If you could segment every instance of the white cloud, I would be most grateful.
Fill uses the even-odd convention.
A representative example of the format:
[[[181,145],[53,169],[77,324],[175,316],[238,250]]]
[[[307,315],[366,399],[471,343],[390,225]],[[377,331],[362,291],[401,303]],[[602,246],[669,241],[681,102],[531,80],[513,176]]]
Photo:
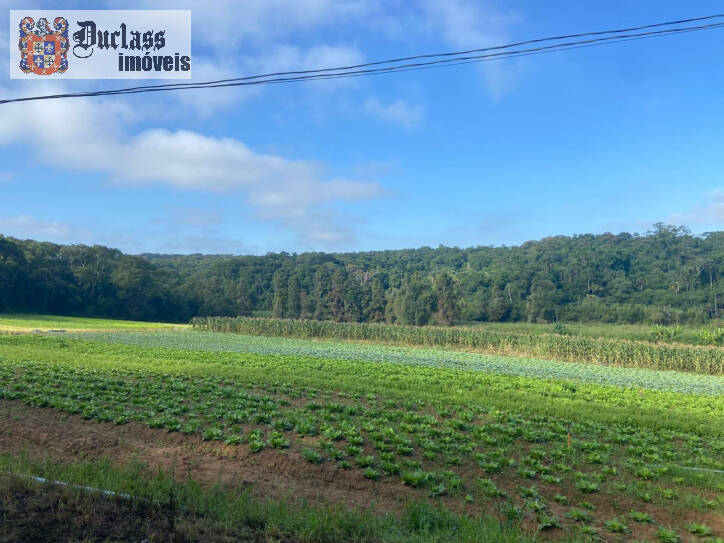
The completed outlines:
[[[344,45],[315,44],[307,46],[280,45],[287,35],[297,40],[299,31],[320,29],[370,13],[373,7],[371,3],[359,0],[245,0],[242,7],[238,2],[227,0],[209,0],[192,5],[193,82],[213,81],[268,72],[335,66],[362,62],[365,58],[356,48]],[[190,113],[206,117],[263,93],[264,86],[219,87],[211,91],[195,89],[146,95],[143,106],[156,118],[177,116],[179,109],[175,104],[181,104],[185,115]],[[167,0],[145,0],[140,2],[107,2],[108,9],[178,9],[178,3]],[[0,26],[0,73],[7,74],[8,44],[7,26]],[[334,89],[351,83],[350,79],[315,82],[315,89]],[[31,86],[27,81],[12,81],[7,83],[11,88],[11,95],[18,95]],[[117,88],[128,86],[122,81],[95,81],[94,88]],[[64,81],[66,88],[74,90],[88,89],[88,81]]]
[[[126,125],[134,114],[122,101],[74,99],[61,102],[33,102],[5,105],[0,120],[0,144],[32,141],[34,145],[54,151],[39,158],[46,163],[66,169],[106,173],[117,184],[163,184],[179,189],[223,193],[243,192],[259,218],[283,224],[299,234],[303,242],[316,246],[346,243],[352,239],[352,233],[330,209],[330,205],[343,201],[356,201],[379,197],[382,191],[378,183],[343,179],[326,179],[321,165],[312,162],[256,152],[237,139],[212,137],[185,130],[150,129],[135,135],[127,134]]]
[[[261,74],[329,68],[357,65],[365,62],[365,57],[359,50],[353,47],[339,45],[320,45],[304,48],[286,44],[288,45],[277,45],[264,52],[249,58],[247,62],[248,73]],[[315,93],[319,91],[331,91],[356,84],[356,78],[338,78],[332,79],[311,80],[307,85],[312,85]]]
[[[364,57],[360,51],[355,48],[346,46],[321,45],[305,48],[289,45],[277,45],[264,54],[249,60],[249,64],[258,71],[271,72],[297,70],[307,70],[332,67],[355,65],[364,62]]]
[[[67,223],[37,219],[26,215],[10,217],[0,217],[0,233],[10,236],[22,239],[36,238],[37,239],[51,239],[67,240],[73,235],[74,229]]]
[[[391,122],[402,126],[407,129],[413,128],[421,124],[425,115],[425,105],[413,105],[404,100],[398,100],[385,105],[381,103],[375,98],[368,98],[364,104],[363,109],[366,113],[384,121]]]
[[[374,4],[368,1],[358,0],[245,0],[241,3],[237,0],[206,0],[191,6],[193,37],[195,43],[199,41],[219,49],[227,50],[243,42],[266,43],[283,35],[316,27],[333,25],[345,20],[362,17],[370,12]],[[174,0],[146,0],[139,2],[128,2],[127,9],[178,9],[179,3]],[[114,9],[120,9],[118,3],[114,1]]]
[[[250,98],[259,94],[264,89],[260,86],[238,86],[234,87],[221,87],[210,90],[200,89],[190,89],[172,92],[168,95],[180,103],[186,111],[191,110],[202,117],[208,117],[219,110],[231,107]],[[239,66],[235,69],[222,67],[210,59],[195,55],[193,62],[191,82],[196,83],[225,80],[239,77]],[[171,113],[175,114],[178,110],[171,107]]]
[[[194,55],[191,83],[229,80],[245,76],[261,74],[349,65],[364,62],[364,56],[356,48],[344,46],[322,45],[303,47],[288,45],[275,45],[260,51],[251,51],[229,52],[212,56]],[[267,86],[263,85],[220,87],[212,89],[189,89],[158,94],[146,95],[145,108],[147,114],[160,118],[178,116],[179,107],[171,104],[172,99],[183,108],[184,113],[193,113],[203,118],[207,118],[262,94]],[[354,79],[337,79],[313,81],[308,84],[314,85],[314,92],[333,90],[353,84]],[[231,53],[239,60],[232,65],[225,61]]]
[[[698,206],[689,212],[683,213],[676,213],[669,216],[665,222],[672,224],[702,224],[716,226],[724,225],[724,189],[720,188],[711,192],[709,196],[709,201],[702,205]]]
[[[364,56],[356,48],[344,46],[320,45],[305,48],[291,45],[277,45],[258,52],[249,53],[241,52],[234,54],[240,60],[232,65],[221,65],[225,56],[209,57],[195,56],[193,66],[193,82],[219,81],[236,78],[244,75],[261,74],[352,65],[364,62]],[[203,117],[207,117],[221,109],[228,108],[262,93],[265,86],[249,86],[220,87],[212,90],[192,89],[174,92],[170,95],[183,105]],[[320,90],[333,90],[352,83],[353,79],[332,79],[312,82],[315,92]]]
[[[522,20],[520,15],[512,11],[500,11],[489,2],[474,2],[470,0],[447,0],[443,2],[435,0],[423,0],[422,5],[425,19],[429,28],[440,33],[441,37],[453,47],[466,50],[477,49],[509,43],[511,39],[511,28]],[[480,69],[489,92],[495,99],[499,99],[519,81],[524,59],[505,59],[480,63]]]

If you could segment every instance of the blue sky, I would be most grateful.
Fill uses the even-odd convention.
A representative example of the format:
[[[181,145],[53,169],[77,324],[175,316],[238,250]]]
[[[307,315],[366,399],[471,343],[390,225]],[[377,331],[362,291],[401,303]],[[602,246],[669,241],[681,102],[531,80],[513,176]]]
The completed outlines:
[[[264,253],[268,251],[366,250],[445,245],[509,245],[560,233],[645,232],[655,221],[686,225],[698,234],[724,226],[724,64],[724,29],[480,64],[364,78],[240,89],[228,89],[0,106],[0,234],[68,243],[99,243],[131,252]],[[418,2],[346,0],[211,0],[187,3],[151,1],[98,3],[34,2],[29,8],[192,9],[194,81],[291,69],[326,67],[414,54],[482,47],[550,35],[621,27],[718,13],[721,3],[660,1],[623,2],[422,0]],[[134,82],[75,81],[71,82],[11,81],[8,76],[7,25],[0,25],[0,97],[116,86]],[[5,12],[24,6],[0,0]]]

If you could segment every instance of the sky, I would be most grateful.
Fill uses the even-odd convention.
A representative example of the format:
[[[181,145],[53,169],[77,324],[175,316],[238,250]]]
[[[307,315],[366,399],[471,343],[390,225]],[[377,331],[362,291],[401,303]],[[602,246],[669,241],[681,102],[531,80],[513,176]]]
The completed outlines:
[[[514,245],[548,236],[612,232],[645,232],[656,222],[687,226],[696,234],[724,227],[724,28],[715,30],[476,64],[370,77],[245,88],[212,89],[0,105],[0,234],[26,239],[112,246],[128,252],[263,254],[269,252],[358,251],[435,246]],[[636,2],[422,0],[239,0],[100,2],[53,1],[28,4],[34,9],[191,9],[193,82],[287,70],[321,68],[404,56],[484,47],[546,36],[600,30],[720,13],[721,2],[652,0]],[[0,24],[0,98],[126,86],[138,81],[10,81],[7,48],[16,46],[6,24]],[[25,7],[22,3],[0,0],[1,12]]]

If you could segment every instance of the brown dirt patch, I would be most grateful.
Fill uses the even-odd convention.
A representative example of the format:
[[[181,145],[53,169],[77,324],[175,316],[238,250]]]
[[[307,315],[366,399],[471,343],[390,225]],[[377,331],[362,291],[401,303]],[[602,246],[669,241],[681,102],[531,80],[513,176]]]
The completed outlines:
[[[159,429],[152,429],[137,423],[119,425],[91,421],[50,409],[29,407],[17,402],[2,400],[0,404],[0,453],[27,451],[33,457],[48,457],[65,462],[106,457],[116,464],[137,459],[153,468],[174,470],[177,478],[182,479],[187,475],[202,484],[220,483],[233,486],[250,486],[254,495],[281,499],[300,498],[332,504],[343,504],[362,509],[373,507],[377,510],[400,511],[415,493],[419,499],[426,495],[393,480],[367,481],[358,470],[343,471],[331,464],[309,464],[295,451],[264,450],[253,454],[245,446],[229,446],[219,442],[203,441],[197,436],[188,436]]]
[[[297,499],[395,513],[402,512],[409,500],[428,500],[428,490],[410,488],[392,477],[369,482],[358,469],[344,471],[330,463],[312,464],[304,460],[298,451],[266,449],[252,454],[246,446],[229,446],[217,441],[204,441],[198,436],[189,436],[148,427],[137,423],[121,425],[91,421],[51,409],[29,407],[19,402],[0,400],[0,453],[18,453],[26,451],[33,457],[66,462],[104,458],[119,464],[136,459],[151,467],[174,471],[177,480],[188,476],[202,484],[210,485],[218,482],[233,487],[247,487],[258,498]],[[594,515],[599,522],[615,517],[624,519],[631,510],[649,512],[656,522],[650,527],[625,520],[635,532],[629,536],[620,537],[601,533],[608,540],[654,538],[656,525],[675,526],[685,542],[697,540],[684,532],[683,525],[691,521],[702,522],[710,526],[716,535],[724,534],[724,519],[716,512],[698,513],[682,508],[663,508],[643,503],[628,496],[601,493],[582,495],[572,488],[561,489],[531,480],[546,499],[551,511],[566,525],[572,524],[565,519],[565,513],[583,499],[597,506]],[[459,496],[447,496],[434,500],[457,512],[480,513],[481,505],[465,505]],[[497,485],[520,503],[517,488],[521,481],[500,475],[490,475]],[[557,491],[568,496],[571,505],[561,506],[551,499]],[[484,475],[471,468],[463,470],[462,477],[468,481]],[[553,530],[546,533],[549,538],[565,537],[565,530]],[[483,506],[491,513],[499,512],[493,501]],[[531,517],[523,524],[534,529]]]

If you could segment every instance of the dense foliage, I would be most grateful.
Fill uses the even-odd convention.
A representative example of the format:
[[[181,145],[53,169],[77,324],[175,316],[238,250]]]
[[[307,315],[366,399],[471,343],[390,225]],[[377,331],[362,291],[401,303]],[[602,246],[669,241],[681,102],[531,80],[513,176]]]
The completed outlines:
[[[724,263],[724,231],[694,236],[685,228],[657,225],[645,235],[613,234],[552,237],[514,247],[430,248],[352,253],[269,254],[262,256],[193,255],[126,255],[106,247],[66,246],[0,237],[0,311],[43,312],[181,322],[197,315],[237,316],[261,313],[278,317],[359,322],[386,322],[417,325],[435,323],[444,325],[461,321],[586,321],[632,323],[703,323],[722,314]]]
[[[715,374],[724,374],[724,350],[714,347],[699,347],[635,342],[612,339],[554,334],[548,335],[507,333],[484,329],[398,326],[375,323],[339,323],[323,321],[259,318],[249,317],[196,317],[191,321],[193,327],[200,330],[257,335],[392,342],[404,344],[461,348],[489,352],[548,358],[561,360],[591,362],[606,365],[687,371]]]

